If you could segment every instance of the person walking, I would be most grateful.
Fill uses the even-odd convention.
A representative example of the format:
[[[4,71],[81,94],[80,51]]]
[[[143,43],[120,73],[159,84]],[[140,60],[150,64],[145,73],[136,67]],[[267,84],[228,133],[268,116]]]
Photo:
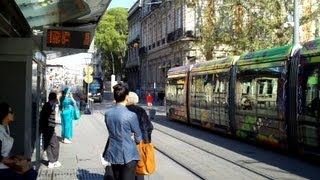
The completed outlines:
[[[153,98],[151,94],[149,93],[151,92],[148,92],[147,99],[147,105],[149,109],[151,109],[153,104]]]
[[[163,106],[164,104],[164,99],[165,95],[164,91],[160,91],[158,94],[158,98],[160,102],[160,105]]]
[[[137,115],[140,129],[142,134],[142,139],[144,142],[145,143],[151,143],[151,134],[153,129],[154,129],[153,125],[149,119],[149,118],[145,110],[141,107],[137,105],[139,101],[139,98],[137,94],[133,92],[129,92],[127,105],[126,106],[129,110],[133,112]],[[142,175],[136,175],[136,180],[144,180],[144,176]]]
[[[65,88],[63,92],[63,94],[60,100],[60,104],[59,108],[61,112],[61,135],[63,139],[62,142],[68,144],[72,143],[71,138],[72,140],[73,134],[73,129],[74,111],[74,107],[76,104],[76,102],[73,97],[71,92],[70,88]]]
[[[30,163],[30,158],[19,155],[9,157],[11,150],[13,146],[14,140],[10,135],[10,131],[9,124],[14,121],[14,113],[12,109],[8,103],[2,102],[4,103],[0,103],[0,179],[21,180],[37,180],[37,172],[32,167]]]
[[[47,152],[48,162],[48,168],[53,168],[62,166],[60,165],[62,164],[58,161],[59,155],[59,142],[55,132],[55,128],[56,122],[55,123],[56,109],[56,105],[58,101],[57,96],[57,94],[53,92],[52,91],[49,95],[49,101],[44,104],[40,113],[40,131],[43,135],[43,149]]]
[[[126,106],[128,99],[128,95],[129,91],[123,84],[118,84],[113,87],[114,97],[116,104],[105,112],[105,122],[109,133],[108,142],[106,147],[106,151],[103,156],[106,161],[110,162],[115,180],[135,180],[135,175],[137,162],[140,158],[136,145],[140,142],[142,138],[141,131],[139,127],[138,119],[136,114],[128,110]]]
[[[146,143],[150,143],[151,141],[151,134],[154,127],[153,126],[153,125],[149,119],[149,118],[145,110],[141,107],[137,105],[139,101],[139,99],[138,95],[134,92],[129,92],[127,105],[126,106],[129,110],[133,112],[137,115],[140,129],[142,134],[142,140]]]

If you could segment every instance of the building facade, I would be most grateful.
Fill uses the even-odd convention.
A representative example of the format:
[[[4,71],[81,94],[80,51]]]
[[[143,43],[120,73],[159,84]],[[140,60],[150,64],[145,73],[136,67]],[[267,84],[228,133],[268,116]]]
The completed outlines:
[[[231,33],[236,33],[246,26],[250,18],[242,11],[236,11],[242,6],[232,3],[226,3],[226,1],[196,0],[138,0],[135,4],[129,11],[129,37],[128,44],[129,48],[128,61],[126,66],[128,74],[128,83],[130,88],[135,89],[140,89],[144,91],[159,91],[164,90],[166,74],[169,68],[176,66],[186,65],[205,60],[207,55],[203,50],[203,45],[200,40],[203,24],[208,25],[208,16],[212,21],[216,18],[210,18],[212,16],[220,17],[218,9],[225,7],[231,7],[230,12],[228,17],[224,17],[225,20],[220,30],[232,30]],[[318,17],[313,20],[300,26],[300,39],[302,43],[320,36],[319,16],[317,0],[301,0],[301,16],[313,16]],[[234,49],[226,44],[220,44],[219,46],[215,46],[211,56],[214,59],[234,54]],[[207,12],[213,2],[215,15]],[[282,12],[281,15],[285,18],[289,12]]]
[[[128,79],[129,86],[134,83],[140,83],[136,87],[140,88],[144,91],[149,91],[158,92],[164,90],[166,74],[168,69],[175,66],[179,66],[193,63],[202,59],[197,44],[199,35],[200,19],[200,14],[196,13],[193,2],[188,0],[165,0],[161,1],[153,0],[140,0],[129,10],[129,60],[128,58],[127,68],[130,79]],[[139,77],[140,77],[139,81],[133,79]],[[137,68],[132,67],[137,66]]]
[[[140,63],[141,65],[139,54],[140,37],[141,23],[140,24],[141,10],[140,1],[137,1],[131,8],[128,13],[128,25],[129,29],[128,42],[128,61],[127,59],[126,67],[128,82],[129,89],[132,90],[140,89],[141,87],[141,74]]]

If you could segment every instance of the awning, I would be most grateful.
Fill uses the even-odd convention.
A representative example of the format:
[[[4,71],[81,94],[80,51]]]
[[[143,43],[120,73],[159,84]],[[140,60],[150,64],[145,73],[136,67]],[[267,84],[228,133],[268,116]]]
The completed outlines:
[[[17,4],[31,28],[44,26],[49,25],[58,24],[65,27],[73,27],[82,26],[90,24],[97,24],[100,18],[104,13],[111,1],[112,0],[92,0],[88,1],[82,0],[15,0]]]

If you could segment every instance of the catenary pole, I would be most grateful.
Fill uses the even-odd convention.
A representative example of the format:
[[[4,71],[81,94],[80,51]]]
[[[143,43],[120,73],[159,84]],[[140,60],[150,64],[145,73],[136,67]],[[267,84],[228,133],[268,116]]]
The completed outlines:
[[[294,35],[293,40],[294,45],[298,45],[300,43],[299,36],[299,25],[300,27],[299,20],[299,0],[294,0]]]

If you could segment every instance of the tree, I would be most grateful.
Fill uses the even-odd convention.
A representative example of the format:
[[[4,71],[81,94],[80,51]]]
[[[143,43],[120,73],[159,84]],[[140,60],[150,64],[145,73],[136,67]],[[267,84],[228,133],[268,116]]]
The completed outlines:
[[[128,23],[127,19],[128,15],[128,8],[112,8],[105,13],[102,18],[97,27],[95,34],[95,44],[100,51],[102,52],[103,56],[104,68],[106,71],[105,75],[107,79],[110,79],[111,74],[115,74],[124,78],[125,70],[127,46],[128,30]]]
[[[201,41],[200,45],[202,52],[208,60],[211,59],[213,54],[217,58],[217,53],[223,51],[225,56],[230,55],[237,55],[262,49],[291,44],[293,36],[293,28],[286,28],[282,25],[287,21],[288,14],[293,12],[293,0],[224,0],[222,4],[217,1],[207,0],[194,0],[196,5],[195,7],[203,5],[203,1],[207,3],[203,6],[203,14],[202,25],[200,25],[201,33]],[[319,15],[319,8],[309,15],[302,15],[301,20],[301,25],[302,25],[315,19],[315,15]]]

